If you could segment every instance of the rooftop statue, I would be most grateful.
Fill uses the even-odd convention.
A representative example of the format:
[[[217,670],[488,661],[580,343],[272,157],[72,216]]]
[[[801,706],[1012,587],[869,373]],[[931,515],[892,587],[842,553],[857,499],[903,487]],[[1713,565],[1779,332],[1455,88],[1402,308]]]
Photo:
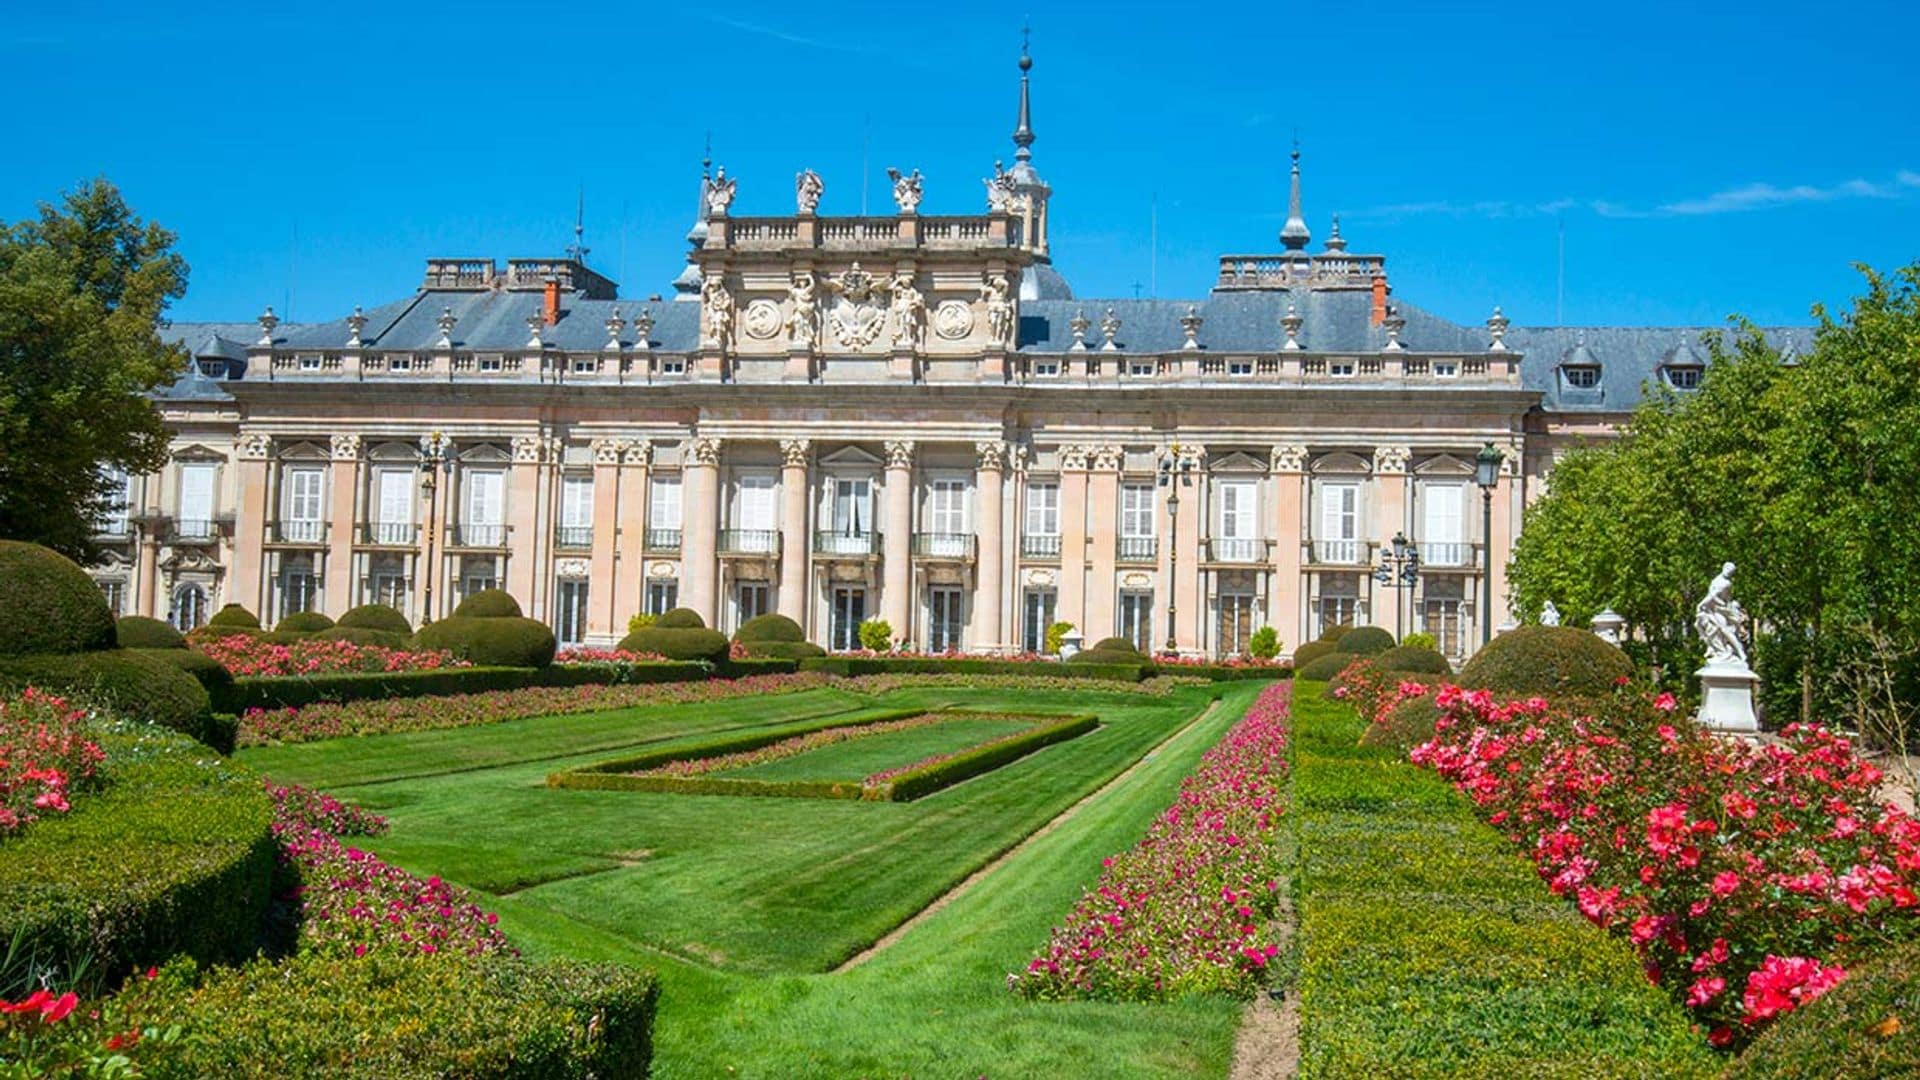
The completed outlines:
[[[915,214],[923,196],[923,177],[917,168],[910,174],[903,174],[895,168],[890,168],[886,171],[893,184],[893,198],[901,214]]]
[[[809,215],[815,212],[824,191],[824,184],[820,176],[810,168],[798,174],[796,178],[796,197],[797,209],[800,214]]]
[[[706,182],[705,200],[708,212],[724,215],[734,198],[738,182],[726,176],[724,166],[720,166],[714,177]]]
[[[1012,212],[1015,199],[1013,176],[1005,171],[1001,162],[997,161],[994,164],[994,175],[984,180],[987,191],[988,208],[990,212]]]

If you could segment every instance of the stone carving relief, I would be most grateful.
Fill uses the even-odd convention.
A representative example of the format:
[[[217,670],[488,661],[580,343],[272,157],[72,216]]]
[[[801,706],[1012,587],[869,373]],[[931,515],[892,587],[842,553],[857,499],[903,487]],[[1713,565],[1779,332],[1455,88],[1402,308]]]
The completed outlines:
[[[238,456],[243,459],[263,460],[271,456],[272,440],[269,435],[259,432],[243,432],[238,441]]]
[[[538,436],[525,435],[514,437],[511,441],[512,460],[518,464],[539,463],[544,459],[545,440]]]
[[[1006,463],[1008,447],[1004,441],[979,441],[975,445],[978,470],[1002,470]]]
[[[590,576],[590,561],[584,558],[570,557],[556,560],[555,567],[556,576],[560,578],[586,578]]]
[[[854,350],[864,349],[877,339],[885,327],[887,310],[881,303],[878,294],[886,287],[855,262],[846,270],[828,281],[827,287],[835,299],[827,315],[837,345]]]
[[[1272,469],[1276,472],[1300,473],[1305,471],[1308,458],[1308,449],[1301,445],[1279,445],[1272,449]]]
[[[940,303],[935,310],[932,321],[934,331],[942,340],[954,341],[963,339],[972,333],[976,321],[971,305],[963,301],[950,299]]]
[[[736,181],[726,176],[724,166],[720,166],[714,177],[707,181],[705,194],[707,211],[711,214],[724,216],[735,196],[737,186]]]
[[[644,467],[650,464],[652,453],[652,444],[650,440],[641,439],[629,441],[622,456],[624,465]]]
[[[360,459],[362,444],[361,436],[354,434],[338,434],[332,436],[330,442],[330,457],[336,461],[354,461]]]
[[[708,347],[725,348],[733,327],[734,311],[734,302],[721,277],[717,274],[707,278],[702,290],[703,344]]]
[[[914,275],[907,270],[895,274],[891,287],[893,323],[892,342],[896,348],[915,348],[923,342],[926,320],[926,306],[924,297],[914,284]]]
[[[804,215],[814,214],[824,191],[824,184],[820,176],[810,168],[798,174],[796,178],[796,203],[798,213]]]
[[[610,438],[592,439],[589,445],[596,465],[616,465],[620,463],[623,453],[629,445],[628,440]]]
[[[1077,444],[1063,445],[1059,450],[1060,460],[1060,468],[1064,471],[1083,471],[1088,467],[1089,447]]]
[[[1014,320],[1014,310],[1009,283],[1004,274],[994,273],[987,275],[980,295],[986,309],[990,335],[992,343],[1004,347],[1011,347],[1013,342]]]
[[[717,467],[719,463],[723,441],[716,437],[694,437],[689,444],[688,463],[696,466]]]
[[[741,317],[741,329],[748,337],[758,340],[767,340],[777,336],[784,323],[778,303],[770,299],[760,298],[747,303]]]
[[[793,346],[810,349],[814,346],[818,331],[818,318],[816,306],[816,283],[813,273],[806,271],[796,273],[790,286],[790,310],[787,321],[790,342]]]
[[[810,440],[800,439],[796,440],[784,440],[779,443],[782,456],[783,464],[788,467],[803,468],[807,466],[810,452]]]
[[[886,468],[890,470],[904,470],[912,467],[916,444],[914,440],[894,440],[883,443],[886,460]]]
[[[1124,464],[1124,450],[1118,445],[1107,444],[1088,448],[1092,468],[1096,470],[1119,470]]]
[[[1408,447],[1377,447],[1374,452],[1374,472],[1379,473],[1404,473],[1407,469],[1411,453]]]
[[[890,168],[886,171],[893,184],[892,193],[900,214],[912,214],[917,212],[917,208],[923,197],[923,177],[917,168],[910,174],[904,175],[894,168]]]

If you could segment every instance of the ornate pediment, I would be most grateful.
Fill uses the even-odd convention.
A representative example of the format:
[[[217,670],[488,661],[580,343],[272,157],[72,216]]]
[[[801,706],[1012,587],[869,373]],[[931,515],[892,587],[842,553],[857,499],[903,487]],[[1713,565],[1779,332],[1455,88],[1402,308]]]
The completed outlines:
[[[419,456],[419,448],[415,444],[397,440],[387,440],[373,444],[367,452],[368,459],[376,462],[399,463],[415,463]]]
[[[1319,455],[1311,462],[1310,471],[1317,475],[1335,474],[1356,475],[1369,475],[1373,468],[1369,460],[1354,453],[1343,451],[1336,451]]]
[[[277,456],[282,461],[325,461],[331,458],[331,444],[324,445],[310,440],[302,440],[281,446]]]
[[[856,445],[848,445],[820,458],[821,465],[841,467],[879,467],[884,463],[882,458]]]
[[[174,449],[171,454],[173,460],[183,462],[225,462],[228,456],[204,445],[196,443]]]
[[[479,443],[463,449],[458,455],[458,460],[467,464],[501,464],[510,463],[513,459],[511,452],[494,443]]]
[[[1443,453],[1427,457],[1415,465],[1413,471],[1417,475],[1423,477],[1472,477],[1475,471],[1472,463],[1450,454]]]
[[[1246,451],[1233,450],[1209,461],[1208,468],[1211,473],[1264,473],[1269,471],[1269,462]]]

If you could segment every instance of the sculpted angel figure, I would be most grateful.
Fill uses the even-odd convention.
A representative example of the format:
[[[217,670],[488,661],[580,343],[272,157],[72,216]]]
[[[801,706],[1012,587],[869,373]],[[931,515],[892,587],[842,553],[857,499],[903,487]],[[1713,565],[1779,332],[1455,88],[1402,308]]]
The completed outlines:
[[[892,194],[900,213],[905,214],[915,213],[923,195],[923,177],[917,168],[908,176],[893,167],[886,170],[893,185]]]
[[[796,275],[790,287],[790,298],[791,308],[787,322],[791,342],[797,346],[812,347],[815,342],[818,324],[816,310],[816,281],[811,272],[803,272]]]
[[[726,176],[724,166],[720,166],[713,178],[707,181],[706,198],[707,207],[710,213],[725,214],[734,198],[737,185],[736,181]]]
[[[1736,565],[1731,562],[1726,562],[1696,607],[1695,626],[1705,648],[1707,663],[1734,663],[1746,665],[1747,653],[1739,632],[1747,619],[1740,605],[1731,598],[1731,579]]]
[[[734,312],[733,300],[722,279],[718,275],[707,278],[702,291],[702,309],[706,324],[706,344],[724,347],[732,328]]]
[[[1005,172],[1001,161],[995,161],[994,166],[994,176],[983,180],[987,190],[988,205],[990,212],[1009,212],[1013,209],[1014,197],[1013,181],[1011,175]]]
[[[799,214],[814,214],[824,190],[824,184],[820,176],[810,168],[798,174],[796,178],[796,201]]]
[[[892,311],[894,318],[893,344],[903,347],[915,347],[923,340],[926,321],[926,308],[924,296],[915,286],[913,274],[902,270],[893,277],[890,290]]]
[[[981,291],[981,296],[986,308],[992,341],[1004,345],[1011,344],[1014,321],[1014,313],[1008,281],[1004,274],[988,275]]]

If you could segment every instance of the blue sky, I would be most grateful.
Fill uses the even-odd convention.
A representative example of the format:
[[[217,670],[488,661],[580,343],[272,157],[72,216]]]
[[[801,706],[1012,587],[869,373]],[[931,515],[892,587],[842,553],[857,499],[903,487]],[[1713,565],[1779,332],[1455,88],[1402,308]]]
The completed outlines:
[[[577,192],[584,188],[589,259],[635,297],[665,291],[682,265],[704,139],[740,185],[736,213],[791,213],[793,174],[809,166],[826,178],[822,213],[851,213],[890,209],[883,170],[919,168],[927,177],[926,213],[976,212],[994,160],[1011,159],[1020,25],[1031,18],[1037,165],[1054,189],[1054,261],[1081,296],[1203,295],[1223,254],[1272,251],[1285,210],[1286,156],[1298,131],[1315,249],[1337,211],[1352,251],[1385,253],[1397,299],[1473,323],[1498,302],[1520,324],[1555,322],[1559,236],[1565,234],[1564,322],[1583,324],[1714,323],[1737,311],[1767,323],[1803,323],[1814,300],[1839,306],[1858,290],[1855,261],[1887,268],[1920,259],[1920,98],[1913,93],[1910,53],[1920,14],[1915,4],[1516,5],[1446,11],[1435,5],[1018,5],[373,5],[344,2],[271,12],[244,5],[84,4],[17,6],[0,25],[0,60],[15,91],[0,178],[0,219],[13,220],[86,177],[109,176],[141,213],[175,230],[194,273],[176,319],[249,319],[268,303],[305,321],[409,294],[426,256],[526,257],[557,252],[570,241]]]

